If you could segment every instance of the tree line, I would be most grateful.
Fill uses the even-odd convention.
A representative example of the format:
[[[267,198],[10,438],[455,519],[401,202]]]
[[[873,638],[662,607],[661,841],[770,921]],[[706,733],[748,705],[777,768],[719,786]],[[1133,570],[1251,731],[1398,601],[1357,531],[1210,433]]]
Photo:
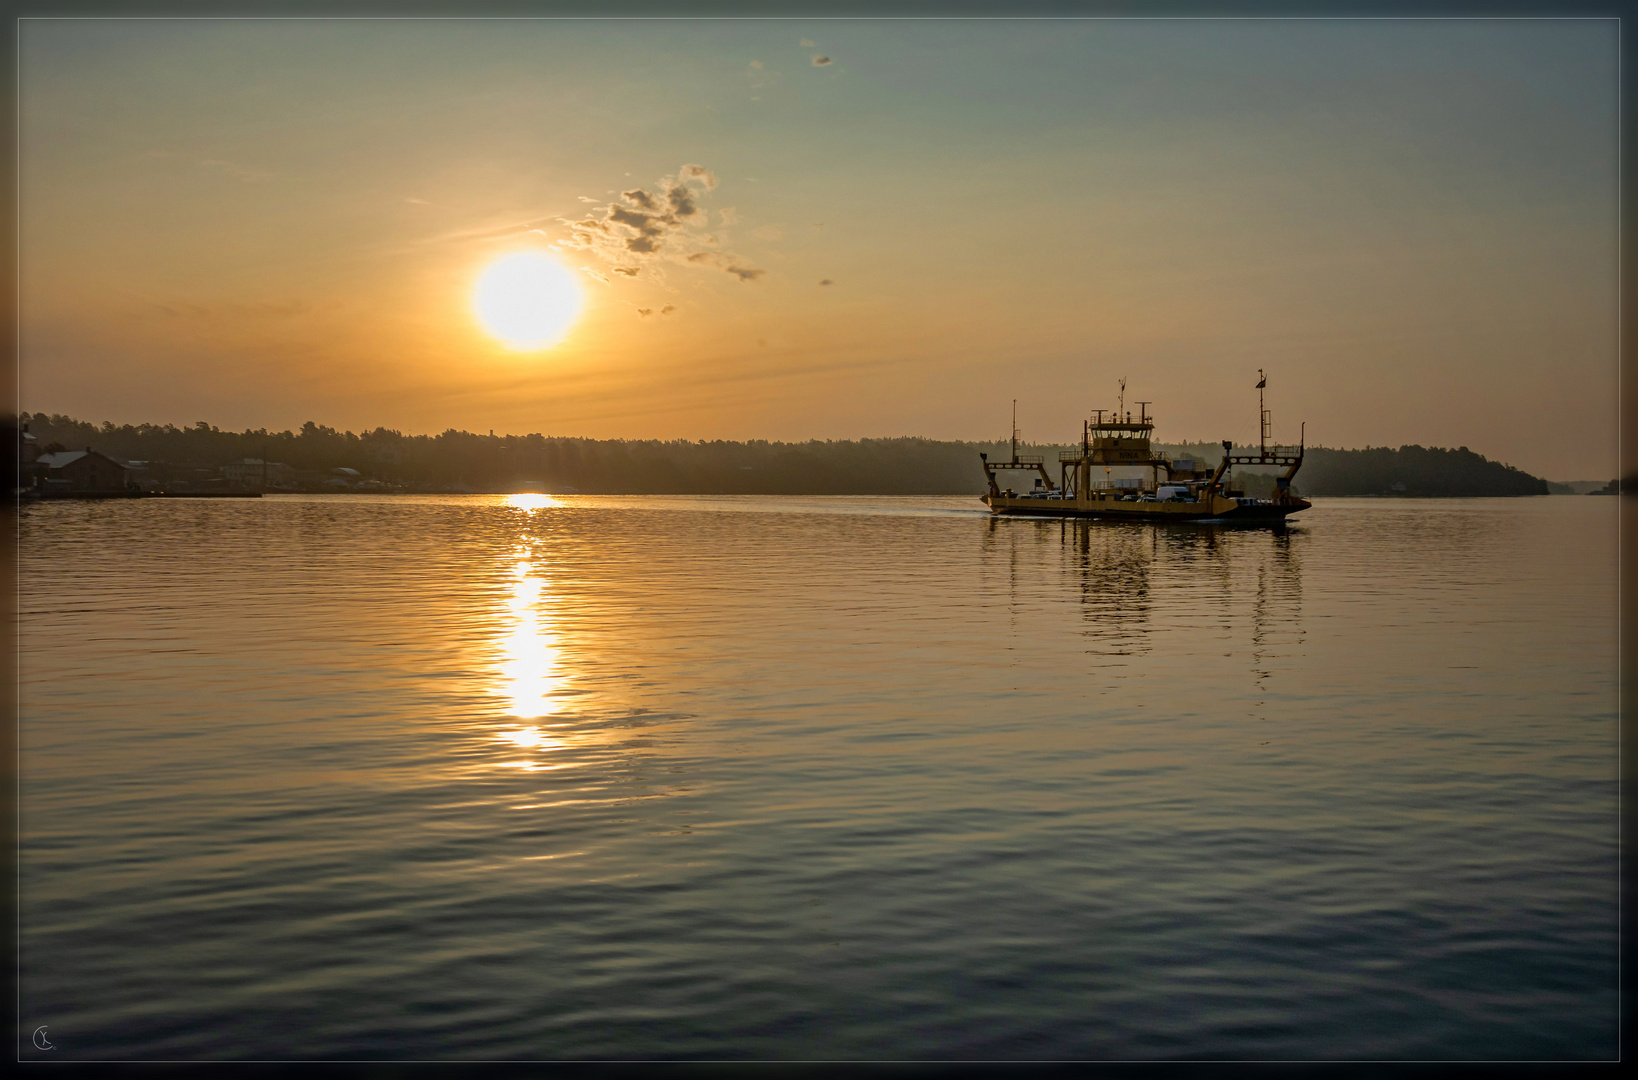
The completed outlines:
[[[224,430],[201,421],[192,426],[95,424],[59,414],[23,413],[17,417],[43,448],[95,449],[113,458],[208,470],[246,458],[281,462],[314,477],[342,467],[415,490],[466,489],[484,491],[529,482],[607,494],[854,494],[900,495],[977,494],[985,488],[980,452],[998,460],[1010,454],[1008,443],[941,441],[913,437],[795,442],[762,441],[606,440],[541,435],[486,435],[451,429],[436,435],[408,435],[381,426],[358,434],[307,421],[299,430]],[[1468,450],[1406,446],[1345,450],[1310,447],[1294,485],[1304,495],[1462,496],[1548,494],[1546,481]],[[1216,464],[1223,451],[1218,443],[1175,443],[1156,447]],[[1032,444],[1021,450],[1045,456],[1049,473],[1057,476],[1057,454],[1068,445]],[[1273,485],[1271,475],[1251,472],[1240,485],[1253,495]]]

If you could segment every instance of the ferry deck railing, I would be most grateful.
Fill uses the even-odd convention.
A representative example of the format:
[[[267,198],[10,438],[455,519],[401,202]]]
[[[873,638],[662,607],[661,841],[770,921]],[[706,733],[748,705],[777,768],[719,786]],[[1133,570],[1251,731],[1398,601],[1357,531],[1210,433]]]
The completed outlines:
[[[1169,461],[1165,456],[1158,454],[1152,454],[1150,458],[1119,462],[1118,464],[1124,466],[1131,465],[1145,467],[1151,462],[1165,464]],[[1059,451],[1058,461],[1066,463],[1079,461],[1084,457],[1091,456],[1091,452],[1084,453],[1078,450]]]

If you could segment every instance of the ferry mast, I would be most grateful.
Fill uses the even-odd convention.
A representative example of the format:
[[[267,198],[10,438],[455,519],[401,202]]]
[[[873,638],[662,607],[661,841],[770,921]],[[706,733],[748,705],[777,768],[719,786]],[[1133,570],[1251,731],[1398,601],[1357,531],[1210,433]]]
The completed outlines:
[[[1211,480],[1207,490],[1214,492],[1224,491],[1223,476],[1232,465],[1268,465],[1285,466],[1285,472],[1276,478],[1276,488],[1272,502],[1282,508],[1302,501],[1291,494],[1291,480],[1301,466],[1304,457],[1305,425],[1300,428],[1299,444],[1295,446],[1271,445],[1271,413],[1265,406],[1266,373],[1259,368],[1259,382],[1255,385],[1259,392],[1259,449],[1256,455],[1248,453],[1238,454],[1234,453],[1232,440],[1223,440],[1224,455]]]
[[[987,453],[980,453],[988,481],[990,492],[999,497],[1003,494],[996,480],[996,472],[1014,470],[1039,472],[1039,478],[1035,485],[1037,489],[1052,487],[1051,478],[1044,466],[1044,458],[1040,455],[1020,455],[1018,451],[1019,441],[1019,430],[1017,424],[1017,399],[1013,399],[1013,416],[1010,441],[1011,449],[1011,460],[1007,462],[989,462]]]

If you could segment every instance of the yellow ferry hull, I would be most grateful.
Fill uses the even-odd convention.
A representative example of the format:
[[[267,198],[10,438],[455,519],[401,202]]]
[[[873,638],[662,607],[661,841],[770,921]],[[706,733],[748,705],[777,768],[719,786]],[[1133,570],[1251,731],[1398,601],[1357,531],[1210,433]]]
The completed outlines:
[[[1088,518],[1114,521],[1174,522],[1208,520],[1245,521],[1276,521],[1310,507],[1309,501],[1294,497],[1282,502],[1263,500],[1240,500],[1219,495],[1210,496],[1207,501],[1193,502],[1125,501],[1115,498],[1069,499],[1051,499],[996,495],[988,495],[981,497],[993,513],[1009,515]]]

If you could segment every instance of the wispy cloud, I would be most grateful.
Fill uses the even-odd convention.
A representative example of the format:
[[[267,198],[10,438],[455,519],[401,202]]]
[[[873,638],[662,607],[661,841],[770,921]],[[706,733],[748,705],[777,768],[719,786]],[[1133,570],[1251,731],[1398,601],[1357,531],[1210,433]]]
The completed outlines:
[[[222,173],[248,183],[261,182],[271,178],[274,174],[268,170],[224,159],[194,157],[194,155],[161,150],[152,150],[141,156],[151,159],[168,159],[190,161],[197,165]]]
[[[499,226],[491,224],[472,228],[452,230],[427,239],[424,243],[455,243],[480,242],[518,236],[532,232],[545,235],[543,226],[556,226],[562,219],[556,217],[545,217],[513,222]]]
[[[242,181],[254,183],[266,180],[272,175],[269,171],[231,161],[218,159],[201,159],[199,163],[205,167],[217,170]]]
[[[759,91],[768,87],[777,80],[777,73],[766,69],[762,61],[752,60],[745,69],[744,74],[750,89]],[[753,96],[753,100],[759,99]]]
[[[702,194],[716,187],[717,179],[703,166],[687,164],[674,176],[661,177],[654,192],[641,187],[622,191],[619,198],[606,204],[600,213],[594,212],[579,221],[564,221],[570,228],[570,245],[592,251],[605,257],[622,253],[640,257],[658,254],[692,226],[704,224],[704,216],[698,201]]]
[[[708,213],[701,203],[718,185],[717,177],[703,165],[685,164],[673,175],[661,177],[651,189],[642,187],[628,189],[578,220],[557,219],[570,230],[565,246],[583,251],[613,264],[612,272],[631,278],[666,261],[720,266],[743,281],[755,280],[764,271],[725,265],[736,257],[705,250],[686,250],[717,242],[715,237],[698,232],[708,223]],[[733,220],[730,207],[723,223]]]

